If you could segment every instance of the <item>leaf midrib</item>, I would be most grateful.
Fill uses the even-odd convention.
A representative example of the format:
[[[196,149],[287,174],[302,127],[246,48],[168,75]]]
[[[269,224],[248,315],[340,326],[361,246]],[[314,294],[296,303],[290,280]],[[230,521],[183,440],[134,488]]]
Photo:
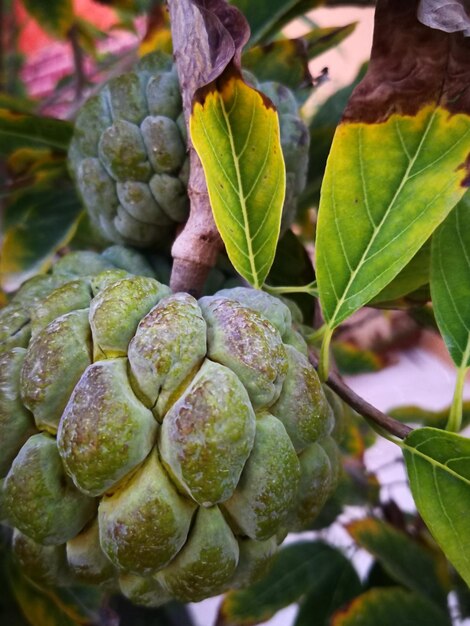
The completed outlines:
[[[366,257],[375,241],[377,236],[390,213],[399,195],[409,179],[409,175],[419,155],[436,115],[436,109],[434,109],[429,119],[418,146],[413,157],[409,162],[401,181],[393,197],[385,211],[383,217],[373,231],[371,238],[354,270],[351,274],[347,284],[340,299],[339,299],[333,314],[329,322],[329,326],[335,328],[335,320],[347,298],[348,293],[359,272],[362,268],[365,262]]]
[[[228,114],[226,110],[224,99],[220,97],[222,114],[223,114],[227,129],[227,133],[233,157],[234,165],[236,173],[238,190],[237,191],[243,218],[246,241],[248,249],[248,257],[250,265],[250,269],[253,278],[254,288],[260,288],[256,267],[255,258],[253,251],[252,240],[249,225],[247,208],[245,198],[243,192],[243,188],[240,169],[239,158],[236,151],[234,139]],[[251,134],[251,127],[248,134]]]
[[[450,474],[455,478],[465,483],[470,487],[470,480],[456,472],[447,465],[445,465],[439,461],[418,450],[418,448],[411,446],[405,442],[401,444],[405,450],[411,454],[415,454],[425,460],[431,465],[437,468]],[[431,437],[424,442],[420,443],[428,443],[432,439],[439,438],[436,436]]]

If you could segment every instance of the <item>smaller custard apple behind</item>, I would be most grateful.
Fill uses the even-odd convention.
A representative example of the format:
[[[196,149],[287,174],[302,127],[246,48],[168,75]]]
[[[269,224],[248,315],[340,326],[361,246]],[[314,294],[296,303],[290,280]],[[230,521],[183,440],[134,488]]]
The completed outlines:
[[[167,244],[173,240],[176,225],[186,221],[189,210],[187,188],[189,169],[189,158],[187,152],[187,135],[176,67],[169,56],[159,52],[144,56],[133,71],[114,78],[107,82],[99,93],[91,97],[79,111],[69,152],[69,167],[91,220],[108,241],[144,248]],[[271,98],[278,110],[280,122],[281,143],[286,167],[286,192],[283,214],[282,229],[287,228],[295,218],[298,197],[305,187],[308,161],[309,134],[306,126],[299,116],[297,103],[292,93],[283,85],[273,82],[258,83],[252,75],[246,73],[246,80]]]

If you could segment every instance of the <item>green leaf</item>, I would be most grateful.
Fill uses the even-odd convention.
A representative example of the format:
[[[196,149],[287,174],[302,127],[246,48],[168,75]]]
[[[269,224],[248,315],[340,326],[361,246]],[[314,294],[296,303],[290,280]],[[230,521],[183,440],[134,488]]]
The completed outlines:
[[[435,428],[444,429],[447,422],[450,410],[450,406],[438,411],[432,411],[413,405],[408,405],[395,408],[388,412],[389,415],[402,422],[415,423],[425,426],[430,426]],[[470,423],[470,402],[464,402],[462,406],[462,427],[467,427]]]
[[[52,590],[45,590],[35,584],[24,576],[23,576],[18,567],[12,564],[9,570],[9,579],[12,590],[19,607],[29,623],[33,626],[78,626],[82,624],[90,623],[91,619],[81,620],[75,618],[78,616],[71,616],[67,609],[69,608],[60,602]]]
[[[254,73],[259,81],[277,81],[294,90],[300,88],[303,83],[310,84],[310,74],[308,68],[308,60],[313,58],[337,45],[353,32],[356,25],[355,23],[340,27],[316,28],[297,39],[290,39],[282,38],[265,45],[257,45],[247,50],[241,59],[244,68]]]
[[[364,65],[352,83],[337,91],[325,101],[315,114],[311,121],[310,126],[309,164],[308,166],[307,185],[299,200],[301,208],[309,208],[313,205],[317,205],[319,197],[319,192],[335,131],[351,93],[364,75],[368,66]]]
[[[357,22],[355,22],[339,27],[332,27],[316,28],[301,37],[307,42],[307,54],[309,59],[312,59],[322,54],[332,48],[338,45],[354,32]]]
[[[356,571],[350,562],[344,557],[343,564],[338,560],[336,570],[331,570],[330,577],[320,577],[316,584],[314,584],[300,604],[300,606],[294,626],[312,626],[312,616],[315,616],[315,626],[329,626],[331,617],[334,612],[348,602],[361,593],[362,587]]]
[[[439,564],[436,560],[434,554],[402,532],[387,523],[370,517],[347,524],[347,530],[359,546],[365,549],[378,559],[390,576],[411,590],[426,596],[432,601],[445,608],[447,607],[447,594],[449,581],[440,579]]]
[[[467,192],[458,204],[435,233],[432,240],[431,275],[431,293],[435,316],[441,333],[451,356],[457,367],[465,367],[470,365],[470,197]]]
[[[225,244],[229,258],[237,271],[256,288],[260,288],[264,282],[273,262],[278,238],[285,191],[285,169],[280,141],[278,116],[272,104],[258,91],[250,87],[237,75],[226,73],[216,84],[212,83],[199,100],[194,103],[190,124],[191,139],[203,165],[215,222]]]
[[[309,77],[307,49],[304,42],[300,39],[279,39],[269,44],[256,46],[248,50],[242,57],[243,68],[253,72],[259,81],[277,81],[292,89],[297,89]]]
[[[0,583],[2,591],[0,595],[0,623],[10,626],[30,626],[21,612],[19,607],[13,595],[10,582],[10,576],[7,568],[2,549],[0,563]]]
[[[424,245],[396,277],[376,296],[372,299],[371,304],[392,302],[401,298],[415,291],[429,282],[431,253],[431,243],[427,241]]]
[[[34,102],[25,98],[14,96],[10,94],[5,92],[0,92],[0,109],[5,109],[9,110],[13,112],[22,113],[32,113],[34,108]]]
[[[386,363],[384,357],[370,350],[360,348],[352,342],[348,341],[334,341],[332,345],[333,352],[336,364],[341,374],[348,375],[353,375],[363,373],[379,371],[385,367]]]
[[[337,550],[322,542],[301,542],[289,545],[278,553],[267,575],[261,580],[245,590],[228,592],[222,603],[218,622],[219,626],[231,626],[257,623],[268,619],[279,610],[296,601],[311,588],[325,585],[325,580],[331,581],[332,577],[345,567],[345,557]]]
[[[451,619],[433,604],[418,594],[397,588],[387,588],[371,589],[357,598],[345,609],[336,613],[331,621],[331,626],[406,626],[451,626]]]
[[[257,0],[257,3],[250,0],[232,0],[231,4],[235,5],[240,9],[247,19],[249,23],[251,31],[251,35],[250,44],[253,45],[261,41],[266,41],[290,21],[314,7],[320,4],[322,0]]]
[[[5,229],[0,261],[0,285],[8,291],[14,290],[25,280],[35,274],[48,268],[56,251],[67,243],[73,235],[82,209],[79,199],[71,185],[63,188],[52,189],[32,189],[20,193],[8,206],[5,218]]]
[[[69,122],[53,118],[18,112],[0,107],[0,155],[9,155],[16,149],[24,147],[34,147],[38,148],[45,147],[66,151],[73,132],[73,125]]]
[[[470,117],[464,114],[451,115],[441,107],[425,106],[414,116],[395,114],[382,123],[343,123],[337,129],[330,154],[322,188],[317,234],[317,277],[323,313],[331,330],[378,294],[409,262],[465,192],[466,160],[470,150]]]
[[[402,445],[412,493],[418,510],[433,536],[451,562],[466,582],[470,586],[470,526],[468,522],[470,518],[470,440],[456,434],[428,427],[412,431],[404,441]]]
[[[50,34],[55,37],[65,38],[73,23],[74,17],[72,0],[48,0],[46,2],[35,0],[23,0],[23,4],[28,13],[36,20],[42,28]]]

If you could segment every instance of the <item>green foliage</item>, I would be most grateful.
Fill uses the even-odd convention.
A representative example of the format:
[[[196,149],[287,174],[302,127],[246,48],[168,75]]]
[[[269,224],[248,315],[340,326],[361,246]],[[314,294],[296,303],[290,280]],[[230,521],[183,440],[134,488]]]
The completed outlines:
[[[450,626],[447,593],[454,592],[461,618],[470,615],[470,439],[444,430],[458,431],[470,423],[470,403],[461,401],[464,378],[470,363],[470,197],[467,192],[470,143],[470,108],[466,101],[469,59],[462,37],[445,33],[451,3],[420,2],[420,20],[439,30],[433,31],[416,21],[416,3],[378,1],[372,62],[347,86],[333,94],[310,118],[309,166],[297,222],[289,232],[281,218],[286,177],[303,166],[293,156],[285,177],[276,111],[235,75],[223,74],[193,102],[192,139],[203,163],[216,222],[232,264],[226,274],[238,273],[256,287],[291,297],[301,309],[305,324],[323,318],[327,323],[321,363],[326,364],[332,331],[362,306],[406,309],[419,324],[440,333],[459,372],[452,406],[436,412],[408,405],[389,412],[396,420],[424,425],[407,436],[401,445],[415,503],[432,536],[424,529],[420,517],[396,510],[398,521],[382,502],[378,478],[365,468],[365,452],[376,436],[363,419],[342,400],[328,396],[337,420],[332,435],[341,446],[343,470],[339,472],[337,489],[310,527],[328,538],[328,527],[342,524],[349,506],[363,507],[368,517],[346,525],[356,548],[365,549],[375,561],[363,584],[349,558],[328,544],[315,540],[289,545],[278,553],[271,568],[255,584],[229,592],[223,601],[217,626],[243,626],[265,620],[294,601],[300,605],[294,626],[395,626],[399,624]],[[67,246],[100,249],[104,243],[85,216],[64,164],[75,123],[42,116],[40,104],[14,96],[25,93],[20,77],[5,74],[0,95],[0,148],[3,210],[1,230],[0,287],[11,292],[26,279],[49,268],[56,253]],[[0,622],[22,626],[78,626],[98,623],[105,615],[125,626],[190,626],[189,611],[179,602],[152,609],[136,606],[119,594],[111,599],[96,588],[44,588],[25,576],[14,561],[0,568]],[[279,81],[292,88],[300,105],[312,93],[308,61],[341,43],[355,29],[355,24],[320,29],[306,19],[312,29],[299,39],[288,39],[279,29],[324,2],[319,0],[232,0],[246,14],[252,33],[242,57],[242,66],[262,80]],[[74,14],[72,0],[23,1],[26,10],[51,36],[68,41],[103,67],[97,42],[108,35]],[[153,8],[153,20],[138,53],[158,47],[171,48],[169,25],[159,0],[97,0],[114,8],[124,28],[135,31],[134,15]],[[354,342],[334,340],[330,348],[340,373],[376,372],[387,364],[384,356],[372,350],[360,350]],[[126,86],[113,102],[120,111],[145,91],[138,79],[132,94]],[[22,64],[16,50],[5,50],[3,56],[13,68]],[[171,248],[172,236],[159,226],[165,251]],[[304,331],[298,309],[291,304],[296,330]],[[66,75],[56,87],[71,87],[76,78]],[[223,2],[193,2],[215,11]],[[303,349],[303,338],[293,333],[290,340]],[[109,115],[109,102],[104,97],[101,117]],[[315,346],[320,333],[304,333]],[[438,14],[427,15],[432,4],[439,5]],[[10,299],[0,290],[1,307]],[[446,59],[447,51],[458,47],[454,57]],[[456,19],[459,30],[464,30],[465,19]],[[318,285],[312,263],[314,248]],[[311,219],[319,205],[317,224]],[[220,271],[214,282],[226,278]]]
[[[392,303],[397,300],[406,296],[427,284],[429,281],[431,253],[431,247],[430,242],[426,242],[423,246],[397,276],[372,299],[371,304],[377,305],[383,303]]]
[[[372,351],[359,348],[351,342],[341,341],[335,341],[332,347],[333,352],[339,371],[343,374],[355,374],[378,371],[385,366],[385,362],[384,358]]]
[[[269,41],[281,28],[296,17],[305,13],[316,6],[321,4],[322,0],[260,0],[255,3],[248,0],[232,0],[232,3],[239,8],[248,20],[251,30],[251,37],[250,41],[251,45],[258,43]]]
[[[396,624],[408,624],[415,626],[451,626],[450,618],[432,603],[415,593],[406,591],[395,587],[370,590],[359,596],[345,609],[336,613],[331,622],[331,626],[378,626],[396,626]]]
[[[79,603],[70,591],[66,594],[53,590],[41,588],[24,576],[16,565],[12,563],[9,569],[9,579],[14,597],[26,619],[33,626],[76,626],[90,624],[97,616]]]
[[[431,601],[437,603],[444,611],[447,606],[447,596],[448,586],[440,579],[439,563],[435,557],[435,553],[421,545],[403,532],[384,522],[373,518],[366,518],[348,525],[348,530],[358,545],[364,548],[374,556],[383,566],[386,572],[394,579],[409,589],[426,597]]]
[[[276,250],[276,254],[269,274],[266,281],[269,285],[278,286],[286,286],[284,285],[299,286],[313,282],[315,276],[311,260],[305,248],[297,236],[289,229],[281,238],[278,243]],[[315,301],[310,295],[302,293],[289,294],[289,298],[296,302],[301,309],[304,316],[305,323],[309,325],[313,318],[314,312]]]
[[[324,577],[319,577],[318,581],[312,586],[301,601],[294,626],[312,626],[312,616],[315,616],[315,626],[329,626],[332,615],[339,609],[361,593],[362,587],[357,572],[345,557],[342,564],[338,558],[337,567],[330,572],[330,576]]]
[[[46,270],[50,265],[53,254],[70,240],[74,233],[82,210],[79,200],[73,187],[70,185],[63,188],[30,189],[17,195],[9,203],[5,217],[5,227],[0,264],[0,283],[5,290],[15,290],[23,281],[37,273]]]
[[[437,411],[428,410],[414,405],[399,406],[388,413],[398,420],[409,423],[415,423],[423,426],[427,426],[444,429],[446,425],[451,407],[449,406]],[[462,427],[464,428],[470,424],[470,402],[463,402],[462,409]]]
[[[470,198],[468,192],[462,199],[433,236],[431,275],[431,292],[435,315],[442,336],[453,360],[457,367],[466,367],[470,365],[470,254]]]
[[[467,522],[470,514],[470,439],[454,434],[428,427],[413,431],[402,444],[412,492],[417,508],[437,542],[465,581],[470,585],[470,555],[468,549],[470,542],[470,529]]]
[[[260,81],[275,80],[293,89],[299,89],[303,83],[309,83],[309,72],[307,62],[319,55],[336,46],[349,36],[355,29],[356,24],[351,24],[341,27],[315,28],[305,35],[298,39],[277,39],[269,44],[253,46],[246,51],[242,59],[243,67],[253,72]]]
[[[300,599],[300,597],[311,592],[316,597],[321,611],[322,599],[317,596],[322,589],[344,576],[345,587],[356,591],[359,586],[358,579],[351,570],[347,559],[337,550],[322,542],[301,542],[290,545],[280,551],[267,575],[248,589],[227,593],[220,609],[219,626],[243,626],[267,620],[279,610]],[[341,589],[339,593],[347,595],[346,589]]]
[[[41,27],[53,36],[61,38],[65,38],[68,34],[74,22],[74,16],[72,0],[49,0],[46,2],[38,2],[35,0],[23,0],[23,5],[33,18],[38,22]]]
[[[327,160],[334,134],[352,91],[363,77],[367,66],[363,66],[354,80],[351,84],[338,90],[324,102],[314,115],[310,123],[310,139],[309,166],[307,180],[307,185],[300,202],[301,208],[306,208],[318,204],[320,189],[323,178]]]
[[[62,120],[41,116],[6,108],[0,108],[0,156],[4,156],[12,153],[14,149],[26,147],[46,147],[66,151],[74,128],[71,123]]]

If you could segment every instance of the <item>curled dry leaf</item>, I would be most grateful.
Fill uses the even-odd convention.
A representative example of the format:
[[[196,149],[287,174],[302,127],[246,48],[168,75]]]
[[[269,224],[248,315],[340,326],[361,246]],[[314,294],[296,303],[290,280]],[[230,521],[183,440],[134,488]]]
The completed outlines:
[[[453,114],[470,111],[470,94],[467,89],[470,78],[470,66],[467,61],[470,54],[470,41],[462,37],[460,33],[448,34],[425,26],[415,18],[419,0],[382,0],[377,7],[371,62],[367,74],[355,90],[344,113],[344,121],[371,123],[385,121],[393,114],[414,115],[427,104],[439,104]],[[427,0],[426,5],[439,4],[439,0]],[[455,0],[454,4],[464,4]],[[422,14],[423,1],[420,5]]]
[[[230,63],[239,65],[242,48],[249,38],[249,25],[237,8],[229,5],[223,0],[169,0],[168,4],[171,18],[174,55],[176,60],[182,93],[183,105],[186,121],[188,121],[195,91],[219,77]],[[200,291],[210,268],[214,265],[222,243],[213,219],[203,170],[197,154],[190,144],[190,176],[188,186],[188,192],[190,199],[190,215],[185,227],[175,241],[172,250],[174,261],[171,283],[173,291],[188,290],[195,292]]]
[[[470,36],[470,2],[467,0],[421,0],[418,9],[418,19],[425,25],[435,29],[450,33],[462,31],[465,36]]]

